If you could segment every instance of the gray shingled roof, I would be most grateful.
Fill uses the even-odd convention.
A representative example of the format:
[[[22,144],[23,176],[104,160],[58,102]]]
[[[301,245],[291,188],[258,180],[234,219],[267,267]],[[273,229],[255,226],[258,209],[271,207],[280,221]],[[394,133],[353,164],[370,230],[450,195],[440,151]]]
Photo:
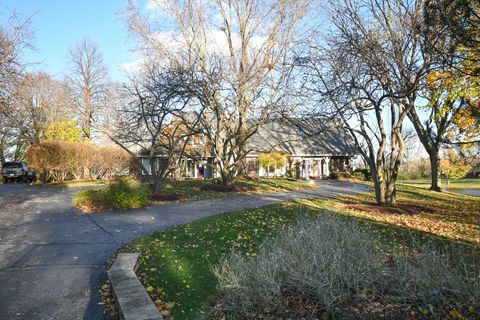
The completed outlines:
[[[352,138],[347,131],[338,124],[331,120],[319,118],[311,118],[307,119],[296,119],[288,121],[284,120],[276,120],[263,125],[251,138],[249,144],[250,154],[256,154],[270,151],[274,149],[280,151],[293,155],[304,156],[310,155],[315,156],[342,156],[349,155],[353,156],[358,153]]]

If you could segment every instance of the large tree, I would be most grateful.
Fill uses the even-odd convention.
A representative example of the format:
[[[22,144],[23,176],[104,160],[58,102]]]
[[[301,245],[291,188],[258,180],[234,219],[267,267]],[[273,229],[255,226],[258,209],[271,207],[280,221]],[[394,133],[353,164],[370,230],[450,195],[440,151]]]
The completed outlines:
[[[419,26],[422,45],[421,45],[424,67],[428,72],[425,78],[421,81],[416,100],[410,99],[415,102],[415,107],[410,110],[409,117],[412,122],[421,142],[429,156],[431,168],[431,190],[442,191],[439,182],[440,150],[444,144],[470,144],[478,141],[480,119],[478,109],[478,96],[480,92],[480,70],[478,66],[480,59],[480,53],[478,49],[480,42],[480,35],[478,31],[480,27],[479,15],[480,5],[474,1],[448,0],[424,1],[422,8],[422,22]]]
[[[157,11],[154,16],[159,20],[153,20],[142,14],[131,1],[128,10],[127,21],[131,31],[140,41],[140,47],[149,59],[155,59],[161,62],[165,68],[182,68],[190,79],[189,84],[195,85],[193,92],[201,92],[197,99],[205,109],[202,121],[203,133],[208,136],[212,146],[211,152],[224,184],[231,184],[234,178],[242,169],[247,152],[247,141],[274,112],[286,104],[288,93],[287,86],[290,68],[288,61],[308,8],[308,0],[263,1],[257,0],[218,0],[207,2],[200,0],[185,1],[165,0],[153,0]],[[200,84],[201,91],[196,90]]]
[[[474,76],[480,76],[480,1],[456,0],[426,0],[423,7],[424,23],[424,36],[429,53],[437,56],[436,61],[448,68],[453,68],[466,74]]]
[[[111,131],[105,131],[114,142],[136,158],[143,173],[150,182],[152,193],[157,193],[161,191],[166,179],[177,171],[184,157],[193,157],[191,143],[200,132],[198,128],[200,114],[193,112],[195,96],[192,92],[185,90],[185,83],[189,81],[182,70],[176,70],[162,71],[154,65],[148,65],[132,78],[131,85],[127,86],[123,103],[118,106],[117,123]],[[147,164],[137,157],[141,154],[148,160]]]
[[[12,103],[17,84],[22,80],[26,63],[22,60],[22,55],[25,50],[31,48],[32,33],[30,26],[30,19],[21,19],[14,15],[7,20],[5,25],[0,25],[0,166],[3,165],[8,152],[16,139],[17,130],[11,126],[9,117],[14,109]]]
[[[71,67],[69,76],[72,83],[78,113],[80,116],[84,138],[89,141],[92,137],[92,127],[100,108],[105,105],[105,99],[107,79],[107,73],[100,50],[94,41],[87,38],[85,38],[72,47],[69,52]]]
[[[454,68],[450,67],[447,69],[439,68],[430,72],[424,82],[423,88],[418,93],[426,100],[425,104],[416,103],[415,107],[410,110],[409,117],[418,135],[420,141],[429,155],[431,170],[431,190],[441,191],[439,176],[440,166],[440,151],[443,145],[461,145],[477,143],[480,132],[480,119],[477,114],[480,89],[480,78],[469,75]]]
[[[58,80],[47,74],[42,72],[25,74],[22,79],[16,86],[15,91],[10,102],[11,106],[10,111],[6,114],[10,125],[16,131],[16,158],[22,155],[23,151],[30,145],[39,142],[45,138],[46,130],[49,125],[56,122],[70,119],[73,111],[69,87],[66,81]]]
[[[351,133],[363,158],[369,165],[374,183],[377,203],[383,205],[396,205],[396,182],[400,165],[405,155],[404,124],[409,113],[415,105],[419,84],[428,72],[428,63],[422,55],[420,50],[421,14],[421,1],[365,0],[330,1],[331,33],[320,42],[305,59],[299,59],[300,65],[306,66],[308,83],[313,91],[319,93],[329,110],[333,111],[332,116],[340,118],[345,128]]]

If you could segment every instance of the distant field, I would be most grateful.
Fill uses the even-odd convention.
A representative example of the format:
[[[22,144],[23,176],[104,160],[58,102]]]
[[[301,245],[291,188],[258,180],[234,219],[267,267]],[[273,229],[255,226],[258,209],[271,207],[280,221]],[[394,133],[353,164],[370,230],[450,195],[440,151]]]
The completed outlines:
[[[452,180],[448,186],[448,189],[473,189],[480,188],[480,178],[463,178],[465,179]],[[419,179],[417,180],[400,180],[399,183],[403,184],[410,185],[422,188],[429,188],[430,184],[430,179]],[[442,178],[441,187],[443,188],[447,188],[447,181]]]

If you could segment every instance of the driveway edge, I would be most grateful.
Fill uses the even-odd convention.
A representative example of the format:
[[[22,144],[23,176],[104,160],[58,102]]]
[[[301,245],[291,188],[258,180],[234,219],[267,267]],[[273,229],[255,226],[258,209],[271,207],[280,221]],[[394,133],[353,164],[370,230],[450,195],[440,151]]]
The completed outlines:
[[[136,270],[138,266],[139,253],[120,253],[108,272],[109,279],[112,287],[112,292],[116,302],[117,309],[122,320],[164,320],[159,311],[152,301],[139,280],[136,274]]]

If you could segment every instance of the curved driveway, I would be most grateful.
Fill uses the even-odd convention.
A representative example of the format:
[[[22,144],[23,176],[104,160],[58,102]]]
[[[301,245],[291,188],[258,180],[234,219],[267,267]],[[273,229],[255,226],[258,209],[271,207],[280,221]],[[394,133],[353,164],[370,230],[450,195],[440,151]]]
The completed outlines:
[[[0,184],[0,319],[109,319],[103,313],[104,309],[98,293],[99,287],[106,278],[105,265],[107,259],[114,251],[127,242],[146,233],[167,228],[219,213],[233,211],[303,198],[333,197],[339,195],[369,191],[367,186],[336,182],[322,182],[319,188],[307,190],[268,194],[231,196],[218,199],[175,203],[135,210],[88,214],[84,214],[73,208],[71,204],[72,193],[78,190],[58,187],[31,187],[20,184]]]

